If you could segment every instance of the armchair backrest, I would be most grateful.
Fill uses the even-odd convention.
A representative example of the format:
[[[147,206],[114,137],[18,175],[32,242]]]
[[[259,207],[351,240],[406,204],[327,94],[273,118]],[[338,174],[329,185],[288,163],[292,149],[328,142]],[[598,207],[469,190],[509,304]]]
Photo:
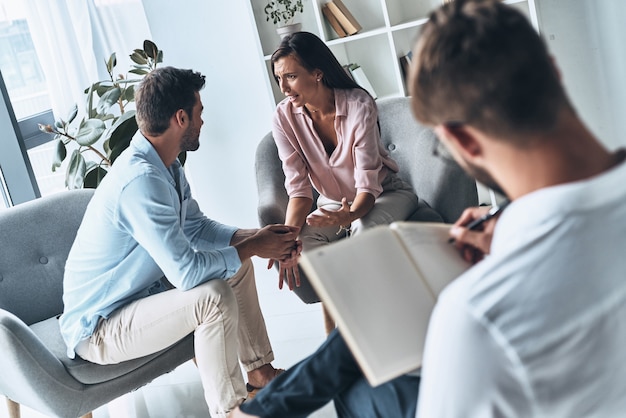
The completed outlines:
[[[65,262],[88,203],[93,195],[94,189],[82,189],[62,192],[17,205],[8,209],[0,210],[0,308],[13,313],[28,325],[60,314],[63,310],[62,294]]]
[[[433,130],[420,124],[414,119],[411,109],[410,98],[404,97],[377,99],[381,132],[381,140],[384,147],[398,164],[400,168],[399,175],[412,186],[419,198],[440,214],[445,222],[454,222],[466,207],[478,205],[478,200],[476,182],[471,178],[455,163],[451,161],[445,161],[433,155],[432,151],[437,139]]]

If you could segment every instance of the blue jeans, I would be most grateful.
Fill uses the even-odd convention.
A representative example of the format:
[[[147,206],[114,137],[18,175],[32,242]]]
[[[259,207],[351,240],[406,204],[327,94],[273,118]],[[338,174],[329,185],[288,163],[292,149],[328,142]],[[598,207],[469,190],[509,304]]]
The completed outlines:
[[[259,392],[253,400],[244,402],[240,407],[243,412],[264,418],[305,417],[333,400],[339,417],[344,418],[362,418],[415,417],[420,379],[415,376],[402,376],[376,387],[369,385],[339,332],[336,329],[316,352],[277,377],[265,388]]]

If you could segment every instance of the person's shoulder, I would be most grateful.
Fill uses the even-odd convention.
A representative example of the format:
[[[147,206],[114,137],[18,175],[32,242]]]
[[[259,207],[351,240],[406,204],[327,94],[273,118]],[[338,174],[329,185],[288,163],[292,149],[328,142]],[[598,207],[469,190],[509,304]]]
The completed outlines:
[[[122,190],[126,188],[131,183],[143,182],[147,183],[151,183],[159,179],[165,179],[163,171],[152,162],[141,152],[133,151],[128,150],[128,153],[124,153],[117,159],[109,172],[105,177],[105,181],[115,188]]]
[[[346,89],[342,91],[345,92],[346,100],[361,103],[365,103],[371,105],[375,103],[373,99],[368,92],[363,89],[359,88],[353,88],[351,89]]]
[[[294,107],[289,98],[290,97],[286,97],[277,104],[275,111],[275,117],[278,117],[284,115],[288,115],[294,112],[295,107]]]
[[[347,109],[354,110],[359,109],[363,111],[376,111],[377,109],[376,104],[374,100],[365,90],[358,88],[349,89],[337,90],[336,97],[340,99],[339,101],[343,101]]]

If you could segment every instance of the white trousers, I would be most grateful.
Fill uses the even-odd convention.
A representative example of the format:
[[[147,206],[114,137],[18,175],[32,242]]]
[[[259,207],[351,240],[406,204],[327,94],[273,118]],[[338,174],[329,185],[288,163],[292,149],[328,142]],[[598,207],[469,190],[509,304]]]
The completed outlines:
[[[107,319],[102,319],[92,336],[78,345],[75,352],[84,359],[99,364],[113,364],[151,354],[166,348],[194,332],[194,343],[196,360],[206,399],[212,417],[224,417],[247,397],[247,393],[239,362],[246,371],[252,371],[263,365],[271,362],[274,358],[259,305],[252,262],[248,258],[234,276],[227,280],[215,279],[184,292],[177,289],[170,290],[135,301],[117,310]]]

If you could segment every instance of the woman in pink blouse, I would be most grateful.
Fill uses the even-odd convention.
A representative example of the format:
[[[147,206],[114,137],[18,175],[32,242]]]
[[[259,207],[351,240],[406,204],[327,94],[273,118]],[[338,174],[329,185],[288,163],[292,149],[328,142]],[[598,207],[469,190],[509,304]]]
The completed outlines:
[[[327,46],[316,35],[306,32],[298,32],[284,38],[271,58],[272,71],[281,90],[287,97],[278,104],[273,120],[273,134],[286,178],[285,185],[289,198],[284,224],[301,227],[300,236],[304,251],[333,242],[351,233],[356,234],[366,228],[405,219],[416,210],[418,200],[411,187],[397,176],[398,166],[388,155],[380,141],[377,107],[373,98],[348,75]],[[299,274],[296,256],[279,264],[280,288],[285,280],[304,302],[311,303],[320,301],[305,278]],[[318,191],[317,209],[312,212],[314,194],[312,188]]]

